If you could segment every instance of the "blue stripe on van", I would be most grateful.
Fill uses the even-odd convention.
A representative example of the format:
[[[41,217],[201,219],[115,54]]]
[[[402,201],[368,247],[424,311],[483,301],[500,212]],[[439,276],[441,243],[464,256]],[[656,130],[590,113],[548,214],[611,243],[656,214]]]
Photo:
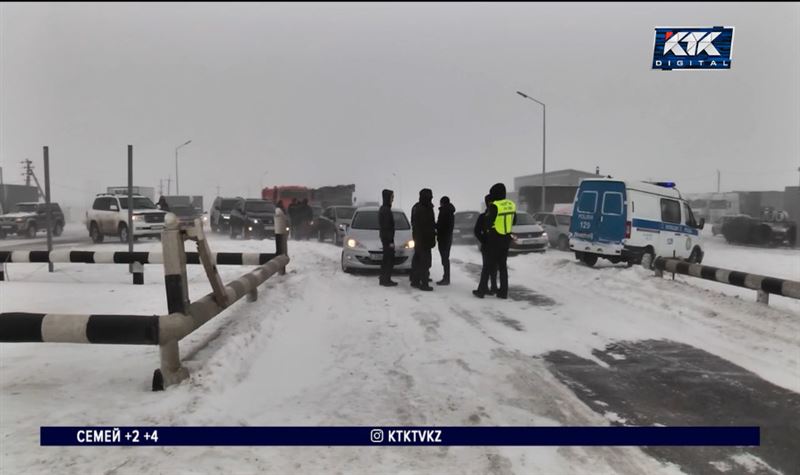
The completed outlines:
[[[676,224],[640,219],[632,219],[632,226],[635,228],[639,228],[646,231],[669,231],[698,236],[699,234],[699,230],[680,224]]]

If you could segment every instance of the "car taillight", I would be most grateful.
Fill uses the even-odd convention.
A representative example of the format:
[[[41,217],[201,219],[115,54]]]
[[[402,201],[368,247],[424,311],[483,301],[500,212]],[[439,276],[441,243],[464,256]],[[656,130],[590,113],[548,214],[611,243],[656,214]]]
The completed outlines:
[[[628,239],[631,237],[631,223],[630,221],[626,221],[625,232],[625,238]]]

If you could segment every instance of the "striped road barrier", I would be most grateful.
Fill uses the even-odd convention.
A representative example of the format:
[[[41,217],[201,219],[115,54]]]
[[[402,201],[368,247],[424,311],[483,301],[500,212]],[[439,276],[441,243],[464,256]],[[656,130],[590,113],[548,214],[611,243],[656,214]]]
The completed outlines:
[[[663,276],[663,272],[685,275],[758,291],[757,301],[768,305],[770,293],[790,298],[800,299],[800,282],[796,281],[771,277],[698,264],[694,264],[677,259],[658,257],[653,264],[657,276]]]

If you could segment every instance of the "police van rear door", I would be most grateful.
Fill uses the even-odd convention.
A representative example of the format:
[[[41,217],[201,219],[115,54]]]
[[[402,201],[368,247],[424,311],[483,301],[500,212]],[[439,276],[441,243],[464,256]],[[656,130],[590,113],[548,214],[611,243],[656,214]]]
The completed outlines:
[[[621,243],[625,236],[626,207],[625,202],[625,185],[621,182],[604,182],[599,204],[599,221],[597,237],[597,241],[604,243]]]

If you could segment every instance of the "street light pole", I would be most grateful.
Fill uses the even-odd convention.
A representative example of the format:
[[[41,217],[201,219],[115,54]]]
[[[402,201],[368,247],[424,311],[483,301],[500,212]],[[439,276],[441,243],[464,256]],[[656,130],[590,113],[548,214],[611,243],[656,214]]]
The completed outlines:
[[[191,143],[191,140],[189,140],[175,148],[175,157],[176,179],[176,195],[179,195],[178,168],[178,153],[179,149]]]
[[[546,211],[546,203],[545,205],[546,197],[545,179],[546,167],[546,105],[542,102],[522,92],[517,91],[517,94],[524,98],[528,99],[537,103],[543,107],[543,132],[542,145],[542,186],[540,211]]]

